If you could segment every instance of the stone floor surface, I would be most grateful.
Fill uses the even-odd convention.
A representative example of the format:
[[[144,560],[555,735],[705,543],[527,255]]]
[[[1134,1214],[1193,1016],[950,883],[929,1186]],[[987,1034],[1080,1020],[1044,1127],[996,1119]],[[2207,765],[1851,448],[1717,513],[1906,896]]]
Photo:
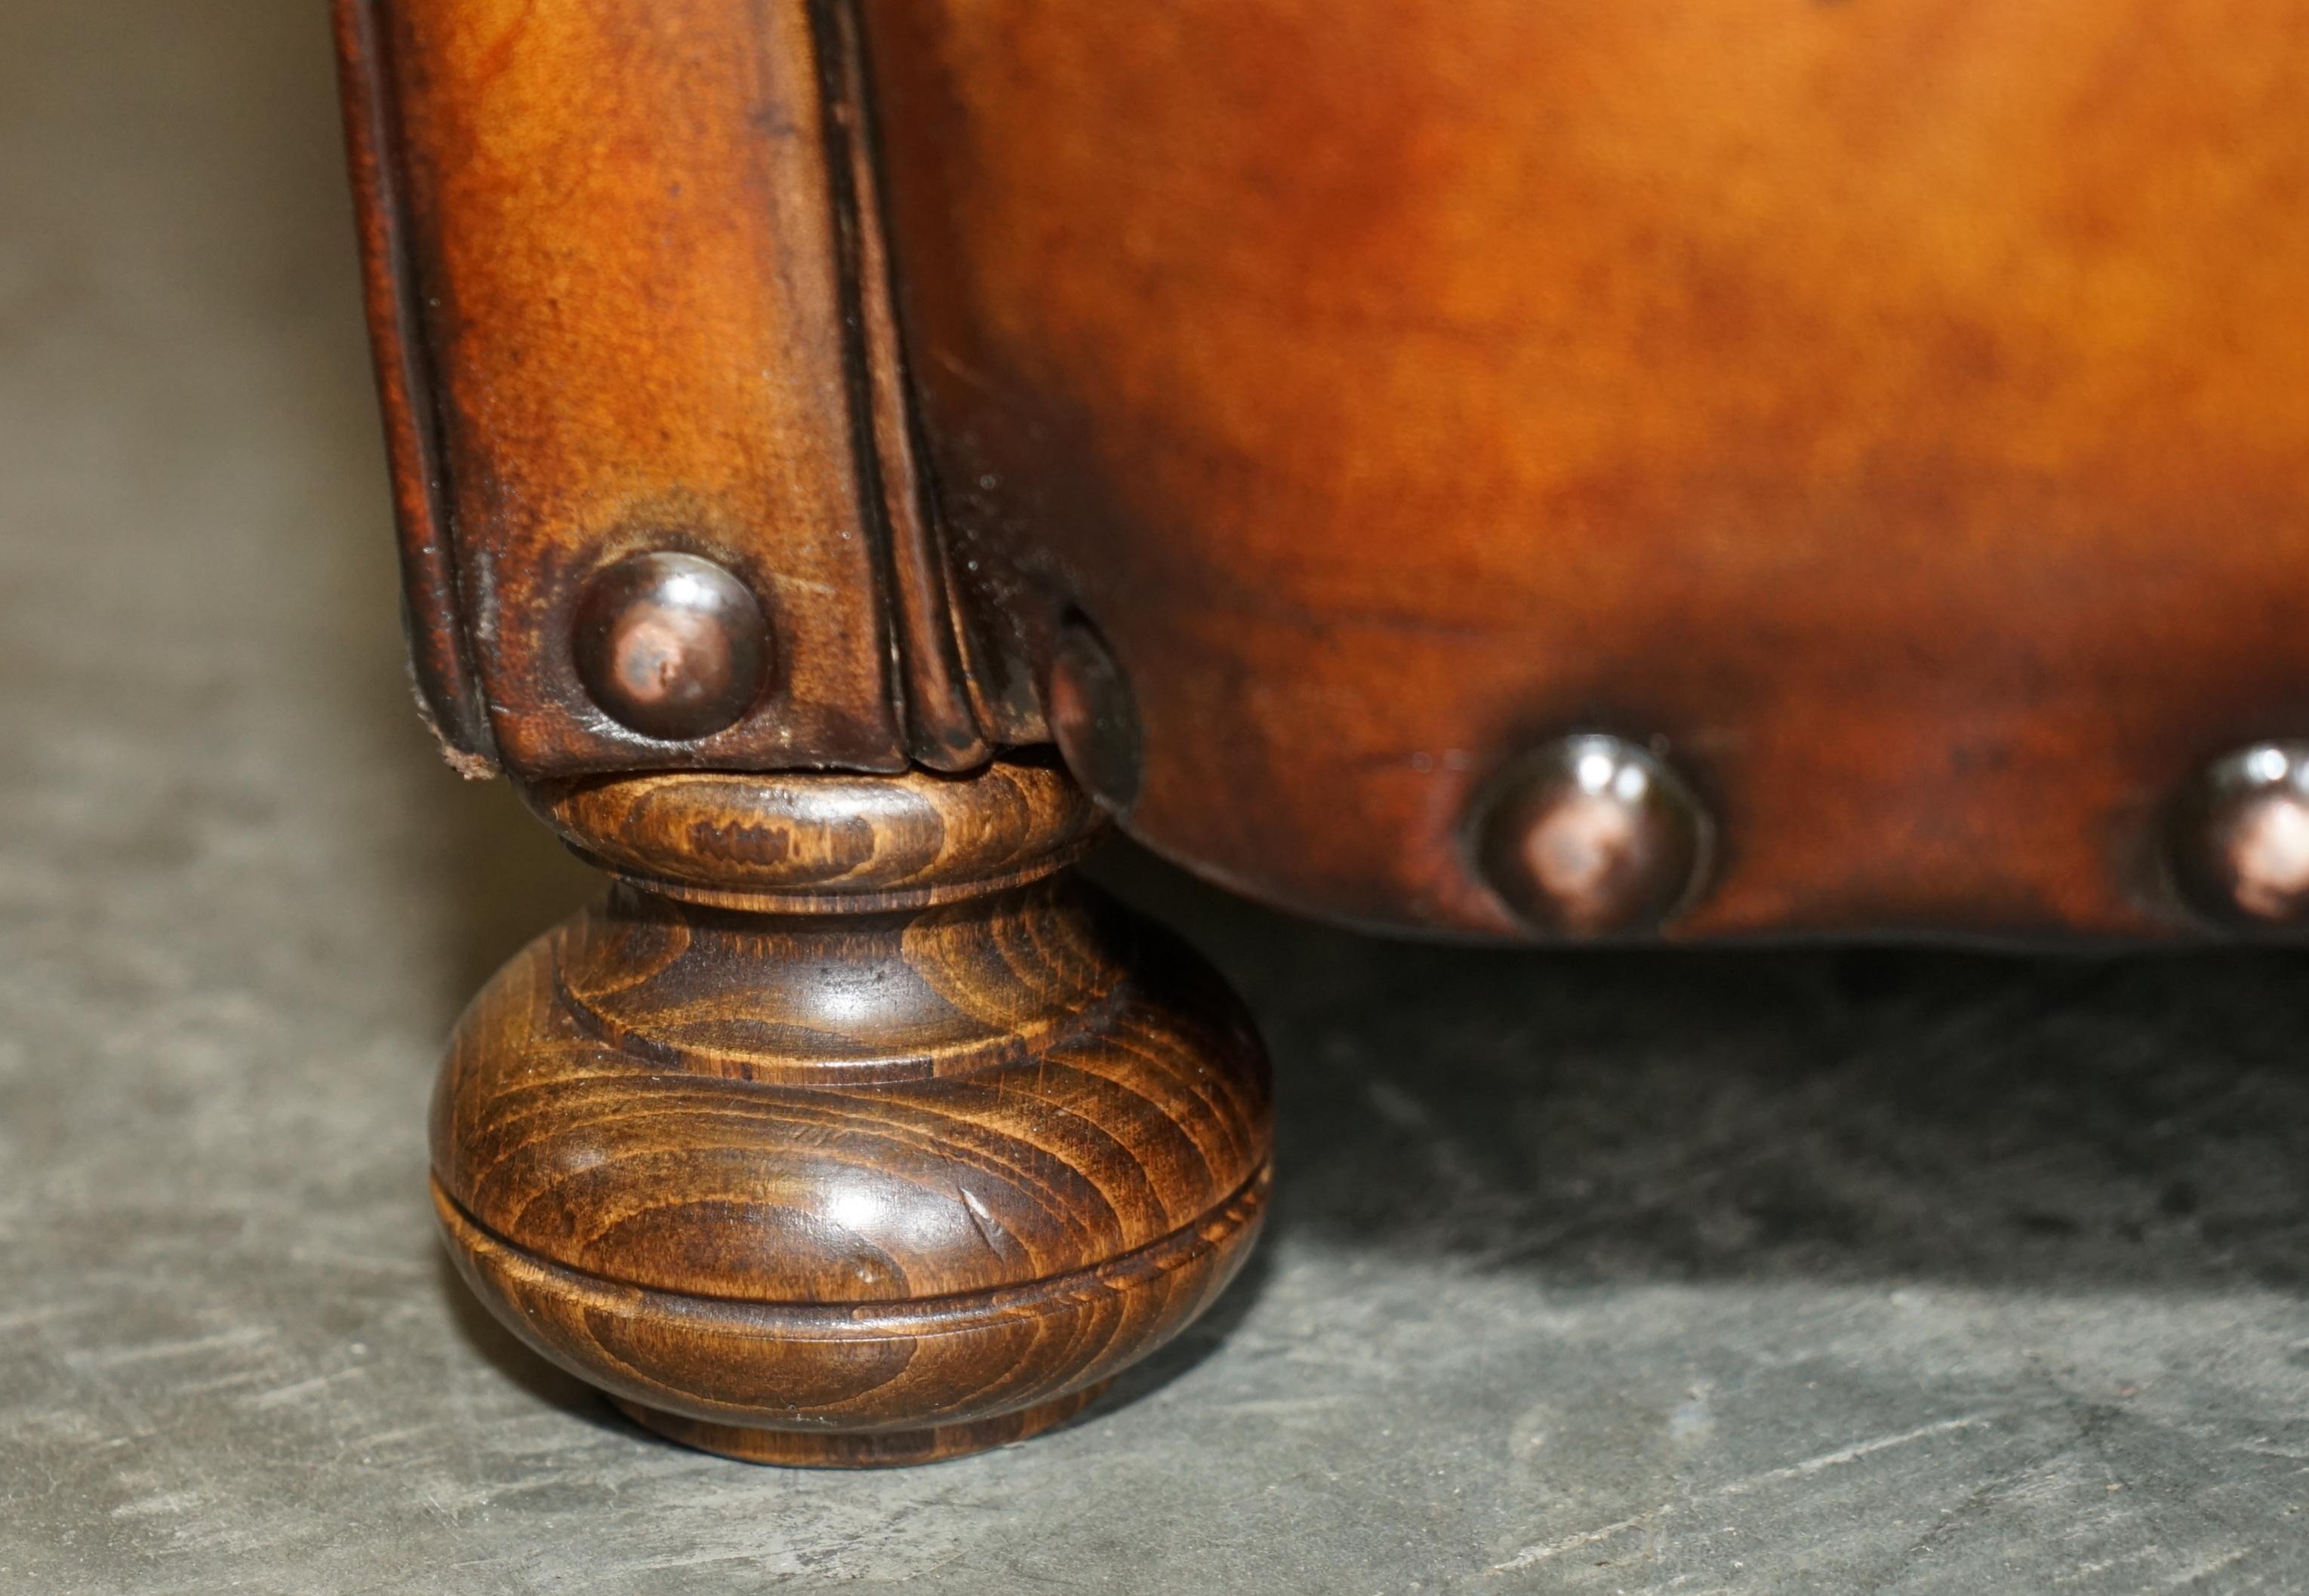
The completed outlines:
[[[8,0],[0,20],[0,1592],[578,1592],[628,1596],[817,1587],[974,1592],[2114,1592],[2309,1590],[2309,988],[2298,957],[2261,953],[2064,962],[1899,952],[1551,956],[1373,943],[1232,904],[1130,854],[1105,868],[1214,954],[1254,1003],[1278,1056],[1283,1195],[1260,1259],[1211,1319],[1071,1428],[1024,1446],[921,1471],[861,1476],[753,1470],[649,1440],[498,1333],[452,1281],[429,1229],[420,1120],[439,1039],[494,964],[592,889],[498,787],[463,786],[431,755],[402,684],[384,485],[358,319],[324,18],[314,1]]]

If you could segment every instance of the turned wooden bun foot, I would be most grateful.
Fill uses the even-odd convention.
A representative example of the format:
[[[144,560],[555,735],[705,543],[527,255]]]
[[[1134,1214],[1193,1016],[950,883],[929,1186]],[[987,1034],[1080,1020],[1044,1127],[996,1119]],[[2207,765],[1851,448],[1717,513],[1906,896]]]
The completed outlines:
[[[1016,760],[966,777],[676,773],[607,778],[533,789],[532,803],[571,842],[618,876],[606,902],[540,938],[497,975],[462,1019],[445,1061],[431,1120],[435,1191],[444,1234],[465,1279],[512,1332],[662,1436],[748,1461],[842,1467],[929,1462],[1019,1440],[1072,1416],[1117,1372],[1173,1337],[1227,1285],[1258,1233],[1267,1195],[1272,1117],[1265,1058],[1241,1006],[1196,957],[1068,871],[1095,828],[1094,813],[1057,766]]]

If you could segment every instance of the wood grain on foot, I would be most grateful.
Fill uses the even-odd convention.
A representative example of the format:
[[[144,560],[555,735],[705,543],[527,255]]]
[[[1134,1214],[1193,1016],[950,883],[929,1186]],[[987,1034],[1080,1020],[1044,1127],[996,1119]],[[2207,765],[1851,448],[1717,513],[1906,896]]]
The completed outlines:
[[[618,1400],[613,1404],[636,1423],[677,1443],[753,1462],[832,1468],[878,1468],[936,1462],[1027,1439],[1074,1417],[1105,1391],[1107,1383],[1102,1382],[1045,1403],[987,1420],[898,1433],[801,1433],[739,1428],[687,1419]]]
[[[1064,1403],[1173,1336],[1232,1278],[1258,1230],[1267,1188],[1271,1112],[1264,1057],[1240,1007],[1194,955],[1049,862],[1068,857],[1090,826],[1060,774],[1034,765],[999,765],[991,778],[886,778],[869,800],[828,808],[810,788],[872,789],[873,777],[644,777],[543,800],[583,849],[630,872],[603,903],[531,945],[474,1001],[452,1043],[435,1103],[432,1145],[442,1225],[466,1278],[519,1336],[679,1439],[762,1461],[855,1463],[929,1458],[1010,1440],[1063,1417]],[[741,883],[713,902],[683,901],[638,882]],[[728,1430],[783,1432],[738,1444]]]

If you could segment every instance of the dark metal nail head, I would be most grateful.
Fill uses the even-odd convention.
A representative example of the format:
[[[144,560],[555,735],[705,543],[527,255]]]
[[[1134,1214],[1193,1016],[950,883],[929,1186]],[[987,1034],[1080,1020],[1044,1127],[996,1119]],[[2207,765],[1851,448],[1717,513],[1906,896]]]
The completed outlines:
[[[1133,694],[1108,645],[1090,624],[1077,617],[1063,622],[1055,639],[1045,703],[1051,734],[1071,772],[1103,806],[1118,813],[1127,813],[1138,795],[1142,774],[1142,733]]]
[[[575,626],[575,658],[581,679],[594,703],[614,720],[644,736],[666,741],[695,740],[723,729],[740,719],[759,698],[769,676],[774,645],[766,618],[754,593],[729,571],[710,560],[681,553],[656,552],[627,556],[594,575],[580,600]]]
[[[2175,878],[2192,907],[2217,921],[2241,927],[2288,928],[2309,923],[2309,743],[2266,742],[2235,750],[2206,765],[2182,793],[2169,825],[2168,844]]]
[[[1639,745],[1607,735],[1579,735],[1548,743],[1517,762],[1491,788],[1474,834],[1478,865],[1489,886],[1527,924],[1544,934],[1577,937],[1631,934],[1656,928],[1690,903],[1704,879],[1712,847],[1713,826],[1688,786],[1659,756]]]

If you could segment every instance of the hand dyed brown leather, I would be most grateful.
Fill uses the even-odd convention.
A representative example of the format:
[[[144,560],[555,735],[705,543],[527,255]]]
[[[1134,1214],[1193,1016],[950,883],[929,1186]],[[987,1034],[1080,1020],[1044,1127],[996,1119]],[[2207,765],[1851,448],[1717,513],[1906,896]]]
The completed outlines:
[[[1055,1423],[1220,1290],[1254,1237],[1267,1177],[1265,1065],[1237,1007],[1197,962],[1070,877],[1098,809],[1211,880],[1308,912],[1394,930],[1530,939],[1915,935],[2119,941],[2292,926],[2309,900],[2309,0],[1622,4],[1618,0],[338,0],[348,116],[419,689],[459,768],[506,773],[617,888],[506,968],[459,1028],[434,1117],[444,1229],[475,1288],[522,1336],[670,1435],[746,1457],[859,1463],[947,1456]]]

